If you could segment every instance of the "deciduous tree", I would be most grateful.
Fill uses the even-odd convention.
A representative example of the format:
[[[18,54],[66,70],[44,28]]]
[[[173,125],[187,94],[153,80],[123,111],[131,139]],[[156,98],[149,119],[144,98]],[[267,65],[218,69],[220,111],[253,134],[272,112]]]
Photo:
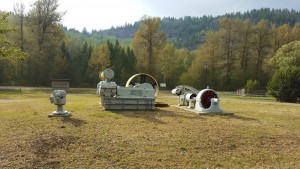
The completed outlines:
[[[23,52],[19,49],[11,44],[9,40],[5,38],[8,33],[13,31],[13,29],[8,27],[7,24],[7,18],[9,15],[9,13],[0,13],[0,83],[3,83],[7,85],[10,84],[14,84],[19,83],[17,78],[19,75],[18,76],[19,71],[16,71],[21,60],[25,58],[27,55],[27,53]]]
[[[137,60],[137,66],[138,70],[144,70],[144,71],[153,75],[156,75],[157,63],[157,59],[158,55],[162,49],[166,42],[165,33],[161,32],[160,33],[159,27],[160,29],[160,18],[158,17],[148,17],[146,16],[141,19],[141,24],[139,28],[136,32],[132,42],[133,47]]]
[[[162,77],[157,80],[160,80],[166,83],[171,85],[177,82],[175,80],[176,78],[176,70],[179,68],[180,64],[179,66],[177,55],[175,54],[176,50],[176,49],[173,44],[166,44],[164,48],[162,49],[160,54],[159,55],[158,63],[159,67],[158,70],[161,76]],[[172,87],[174,87],[173,85]]]
[[[300,41],[295,41],[281,47],[276,53],[274,57],[270,60],[271,65],[275,68],[275,72],[271,80],[268,84],[268,89],[271,95],[275,97],[278,101],[295,102],[297,101],[297,98],[300,98],[300,87],[299,89],[300,83]]]
[[[29,65],[29,78],[32,85],[49,85],[53,77],[55,58],[61,53],[60,49],[61,45],[65,38],[64,31],[59,23],[62,19],[64,12],[58,12],[58,0],[36,0],[29,11],[28,16],[26,20],[26,25],[30,30],[30,34],[26,35],[30,37],[30,46],[28,48],[30,55],[28,63]]]
[[[92,79],[98,79],[98,75],[100,71],[102,71],[107,68],[109,68],[111,67],[110,60],[110,52],[108,47],[107,44],[105,44],[94,48],[90,59],[88,63],[88,69],[90,73],[90,76],[94,78]]]
[[[267,79],[264,75],[263,66],[268,56],[272,53],[271,38],[270,34],[271,32],[269,28],[268,27],[268,22],[265,20],[261,20],[258,24],[253,27],[254,33],[251,39],[251,44],[254,49],[255,53],[255,79],[256,79],[262,84],[263,84],[267,81],[264,80]]]
[[[21,50],[24,51],[24,45],[25,41],[24,34],[24,27],[25,23],[24,25],[25,19],[25,7],[24,3],[20,2],[22,3],[16,3],[14,6],[14,13],[17,19],[18,23],[19,27],[18,25],[19,31],[18,30],[19,34],[19,41],[18,43]]]

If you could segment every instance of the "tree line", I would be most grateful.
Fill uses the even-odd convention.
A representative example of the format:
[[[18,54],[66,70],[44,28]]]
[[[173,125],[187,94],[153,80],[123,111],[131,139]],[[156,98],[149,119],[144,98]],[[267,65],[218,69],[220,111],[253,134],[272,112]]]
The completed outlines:
[[[278,9],[262,8],[260,9],[255,9],[241,13],[242,12],[228,13],[223,15],[212,17],[214,16],[206,15],[200,17],[194,16],[196,17],[186,16],[178,18],[170,17],[165,17],[161,19],[161,23],[160,30],[166,33],[167,40],[175,45],[176,48],[186,48],[190,50],[194,50],[201,44],[205,41],[205,32],[209,30],[218,30],[219,28],[218,20],[225,17],[228,18],[238,18],[244,20],[248,19],[250,21],[257,24],[260,20],[264,19],[278,26],[284,24],[288,24],[293,27],[300,19],[300,13],[299,11],[284,9]],[[133,23],[127,23],[123,25],[104,30],[92,30],[88,37],[93,37],[97,38],[102,37],[114,37],[124,39],[133,38],[135,33],[140,26],[140,21],[137,21]]]
[[[163,19],[156,17],[145,16],[139,21],[139,25],[132,38],[125,45],[118,40],[101,42],[93,42],[93,34],[83,31],[84,36],[73,36],[79,34],[74,30],[67,29],[60,24],[65,12],[58,12],[58,0],[37,0],[26,14],[22,4],[16,4],[14,12],[10,14],[1,12],[0,43],[1,47],[0,54],[0,85],[9,85],[50,86],[51,79],[71,79],[71,87],[95,87],[98,81],[98,72],[107,68],[112,68],[115,72],[114,80],[122,86],[130,76],[136,73],[143,72],[151,74],[160,82],[165,82],[169,89],[181,84],[190,85],[199,89],[209,86],[217,90],[235,90],[244,86],[249,79],[257,80],[261,88],[266,88],[276,70],[271,61],[281,47],[294,41],[300,40],[300,24],[296,22],[292,25],[288,23],[279,24],[263,19],[259,20],[236,18],[231,15],[217,18],[216,29],[206,29],[195,33],[198,37],[197,42],[190,43],[198,47],[196,49],[177,47],[175,42],[169,39],[170,34],[163,31]],[[214,24],[208,16],[207,23]],[[196,19],[187,17],[183,20],[191,20]],[[296,16],[298,12],[292,11]],[[174,33],[173,40],[177,38]],[[188,35],[188,31],[182,33]],[[186,28],[191,25],[185,24]],[[169,18],[170,23],[173,18]]]
[[[270,59],[272,59],[277,50],[281,48],[284,45],[296,40],[300,40],[299,32],[300,30],[300,24],[298,23],[293,27],[287,24],[277,26],[265,20],[261,20],[256,24],[248,20],[221,18],[219,21],[220,29],[216,31],[207,32],[205,36],[205,43],[195,50],[195,59],[188,71],[183,74],[181,80],[183,82],[189,82],[190,85],[198,87],[204,87],[208,85],[218,89],[224,89],[231,90],[243,87],[249,79],[256,79],[260,84],[261,89],[266,87],[275,70],[270,63]]]

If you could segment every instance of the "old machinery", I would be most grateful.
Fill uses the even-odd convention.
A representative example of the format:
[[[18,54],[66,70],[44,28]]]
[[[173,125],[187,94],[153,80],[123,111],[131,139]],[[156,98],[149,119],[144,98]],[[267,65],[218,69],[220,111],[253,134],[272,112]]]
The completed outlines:
[[[177,105],[182,106],[183,106],[192,105],[188,103],[192,101],[191,99],[196,96],[199,92],[198,90],[192,87],[185,85],[181,85],[179,86],[178,86],[171,91],[172,94],[179,96],[179,104]],[[191,95],[190,95],[186,97],[187,94],[193,94]],[[185,98],[190,98],[189,100]]]
[[[59,116],[70,116],[71,114],[70,112],[66,111],[64,111],[63,106],[64,105],[66,104],[66,91],[64,90],[55,90],[54,89],[53,94],[49,99],[50,99],[50,103],[54,103],[52,104],[57,105],[57,110],[52,112],[52,113],[48,115],[48,117]]]
[[[194,109],[201,112],[208,113],[223,113],[223,111],[219,106],[220,100],[217,94],[214,90],[210,89],[204,89],[199,92],[195,99],[196,101]]]
[[[112,69],[105,69],[104,71],[100,72],[99,76],[101,80],[97,86],[97,93],[101,99],[100,103],[104,109],[109,110],[118,110],[127,109],[138,110],[155,109],[155,100],[157,93],[159,89],[158,84],[154,77],[148,74],[142,73],[134,75],[128,80],[125,87],[118,86],[115,82],[111,81],[114,77],[114,73]],[[135,81],[138,80],[138,82]]]
[[[218,96],[217,92],[211,89],[204,89],[199,92],[198,90],[194,88],[189,86],[181,85],[182,86],[178,86],[171,91],[172,94],[180,96],[179,97],[179,108],[180,106],[184,106],[189,110],[195,110],[193,111],[199,114],[233,114],[231,113],[226,113],[219,107],[220,100]]]

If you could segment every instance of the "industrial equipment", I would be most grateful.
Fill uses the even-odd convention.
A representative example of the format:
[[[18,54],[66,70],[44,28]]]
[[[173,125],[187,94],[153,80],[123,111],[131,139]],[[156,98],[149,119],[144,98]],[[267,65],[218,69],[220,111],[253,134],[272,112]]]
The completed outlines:
[[[54,89],[53,94],[49,99],[50,99],[50,103],[52,103],[56,105],[57,105],[57,110],[52,112],[52,113],[48,115],[48,117],[59,116],[70,116],[71,114],[70,112],[66,111],[64,111],[63,106],[64,105],[66,104],[66,91],[64,90],[55,90]]]
[[[155,99],[157,95],[159,88],[158,84],[155,78],[148,74],[144,73],[135,74],[130,78],[128,80],[125,87],[118,86],[115,82],[111,81],[114,76],[113,70],[108,68],[103,71],[99,73],[100,81],[97,86],[97,93],[100,97],[101,100],[100,103],[105,110],[115,110],[120,109],[118,110],[127,109],[138,110],[155,109]],[[135,82],[136,78],[140,81]]]
[[[200,91],[192,87],[184,85],[180,85],[182,86],[178,86],[171,91],[172,94],[180,96],[179,97],[179,102],[178,106],[181,107],[186,107],[186,109],[191,110],[199,114],[234,114],[232,113],[226,113],[219,107],[220,100],[218,96],[217,92],[211,89],[204,89]]]
[[[179,96],[179,102],[178,106],[185,106],[189,105],[189,101],[185,98],[191,98],[195,97],[199,91],[196,89],[192,87],[185,85],[181,85],[179,86],[178,86],[171,91],[172,94]],[[190,95],[187,97],[186,96],[188,94]]]

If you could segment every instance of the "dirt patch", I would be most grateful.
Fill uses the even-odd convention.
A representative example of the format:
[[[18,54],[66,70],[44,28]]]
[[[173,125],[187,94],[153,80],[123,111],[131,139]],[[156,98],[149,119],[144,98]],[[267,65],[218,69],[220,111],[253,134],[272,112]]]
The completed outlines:
[[[68,150],[68,146],[74,143],[79,139],[73,136],[49,136],[51,137],[41,138],[39,137],[32,141],[31,146],[32,151],[35,156],[32,161],[32,162],[29,167],[30,168],[60,168],[60,164],[59,160],[60,159],[55,156],[55,152],[61,150],[61,149]]]

